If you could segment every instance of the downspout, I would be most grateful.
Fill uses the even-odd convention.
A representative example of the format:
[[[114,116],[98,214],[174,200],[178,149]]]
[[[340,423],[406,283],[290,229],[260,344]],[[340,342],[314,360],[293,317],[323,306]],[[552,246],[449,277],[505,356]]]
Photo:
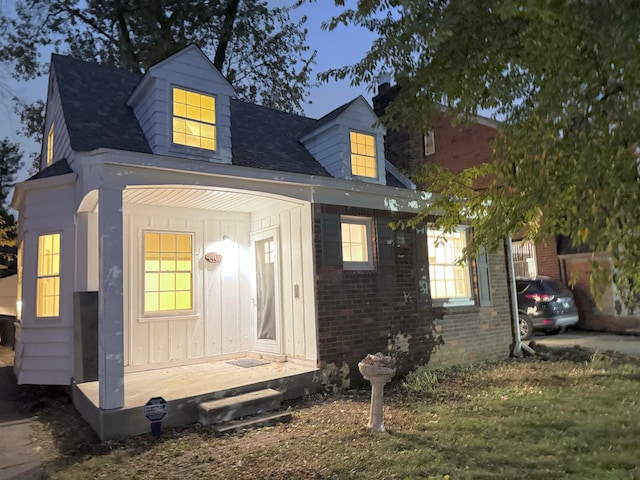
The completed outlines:
[[[532,348],[522,342],[519,327],[519,319],[517,303],[517,293],[515,277],[515,271],[512,252],[512,240],[510,236],[506,238],[507,262],[509,271],[510,287],[511,312],[512,320],[512,328],[515,341],[512,355],[517,358],[522,357],[522,350],[524,350],[528,353],[533,355],[535,352]]]

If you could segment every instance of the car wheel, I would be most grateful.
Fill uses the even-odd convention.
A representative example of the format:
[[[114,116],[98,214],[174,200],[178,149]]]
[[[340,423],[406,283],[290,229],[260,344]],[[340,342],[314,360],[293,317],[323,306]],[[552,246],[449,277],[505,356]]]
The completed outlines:
[[[519,327],[521,340],[527,340],[531,338],[534,334],[534,330],[533,325],[529,317],[521,313],[519,315]]]
[[[547,329],[544,333],[547,335],[551,336],[556,335],[562,332],[564,330],[560,327],[557,328],[548,330]]]

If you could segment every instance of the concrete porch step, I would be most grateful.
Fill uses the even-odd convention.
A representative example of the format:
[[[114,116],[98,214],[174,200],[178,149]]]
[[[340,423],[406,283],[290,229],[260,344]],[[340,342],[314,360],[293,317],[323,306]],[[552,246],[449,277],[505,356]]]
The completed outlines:
[[[254,416],[279,410],[283,399],[283,394],[273,389],[268,388],[247,393],[214,400],[210,400],[199,403],[198,407],[199,415],[199,423],[203,425],[216,425],[224,422],[228,422],[250,416]]]
[[[220,435],[234,433],[248,428],[252,428],[269,426],[290,421],[292,417],[291,413],[278,411],[245,418],[240,420],[236,420],[217,425],[213,427],[216,434]]]

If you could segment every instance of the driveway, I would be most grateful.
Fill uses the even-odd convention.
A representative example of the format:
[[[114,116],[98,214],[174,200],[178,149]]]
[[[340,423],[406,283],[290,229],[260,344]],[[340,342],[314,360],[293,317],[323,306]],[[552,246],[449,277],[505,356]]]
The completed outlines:
[[[583,332],[578,332],[570,331],[566,333],[554,336],[537,335],[532,339],[537,343],[550,347],[571,347],[577,345],[595,351],[613,351],[626,354],[640,354],[640,336],[607,334],[605,333]]]
[[[42,468],[40,449],[32,440],[32,428],[31,424],[32,414],[20,409],[20,402],[23,398],[20,388],[16,383],[12,370],[13,360],[13,353],[10,347],[0,346],[0,480],[35,480],[45,478]]]

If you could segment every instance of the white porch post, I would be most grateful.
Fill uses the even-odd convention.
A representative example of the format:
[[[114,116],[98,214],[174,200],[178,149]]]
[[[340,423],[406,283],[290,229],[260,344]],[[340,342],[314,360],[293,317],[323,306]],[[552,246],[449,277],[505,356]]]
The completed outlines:
[[[99,269],[98,356],[99,403],[100,409],[112,409],[124,407],[124,346],[123,323],[123,241],[122,190],[102,187],[99,192],[98,224],[100,244],[99,256],[100,260]]]

